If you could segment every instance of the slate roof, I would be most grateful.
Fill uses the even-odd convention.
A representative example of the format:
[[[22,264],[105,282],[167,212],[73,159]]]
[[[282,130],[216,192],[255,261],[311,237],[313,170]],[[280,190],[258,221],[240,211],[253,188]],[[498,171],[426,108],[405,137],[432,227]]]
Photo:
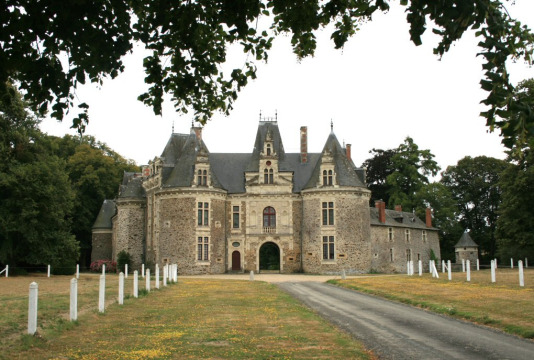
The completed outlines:
[[[374,207],[370,207],[370,221],[371,225],[393,227],[399,227],[414,228],[430,230],[438,230],[434,227],[428,228],[425,222],[418,218],[415,214],[408,212],[402,212],[391,210],[386,209],[385,212],[386,216],[385,223],[381,223],[378,218],[378,209]]]
[[[122,184],[120,185],[118,198],[142,198],[146,197],[145,191],[141,184],[143,179],[139,173],[125,172],[123,178]]]
[[[462,247],[478,247],[478,246],[472,239],[467,231],[463,233],[460,239],[456,245],[455,244],[455,248]]]
[[[345,151],[341,146],[334,133],[331,132],[326,142],[319,159],[315,165],[315,167],[311,176],[304,187],[304,189],[317,187],[315,185],[321,181],[321,173],[320,169],[323,159],[327,153],[333,157],[334,167],[337,185],[343,186],[366,187],[362,181],[353,162],[346,157]]]
[[[116,208],[114,200],[109,200],[105,199],[103,203],[95,221],[92,228],[95,229],[112,229],[112,223],[111,218],[116,214]]]

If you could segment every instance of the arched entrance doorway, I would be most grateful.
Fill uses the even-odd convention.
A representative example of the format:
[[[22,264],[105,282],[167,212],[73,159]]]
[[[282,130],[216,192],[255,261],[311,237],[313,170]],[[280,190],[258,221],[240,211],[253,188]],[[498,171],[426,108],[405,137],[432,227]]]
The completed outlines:
[[[233,251],[232,254],[232,269],[233,271],[237,271],[241,270],[240,257],[240,252],[238,251]]]
[[[260,271],[263,270],[280,270],[280,251],[279,246],[272,242],[267,242],[262,245],[259,252],[259,267]]]

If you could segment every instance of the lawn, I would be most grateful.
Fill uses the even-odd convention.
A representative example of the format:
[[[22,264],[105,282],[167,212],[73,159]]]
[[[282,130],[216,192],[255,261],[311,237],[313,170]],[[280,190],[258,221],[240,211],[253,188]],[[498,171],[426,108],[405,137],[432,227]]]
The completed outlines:
[[[179,279],[178,283],[135,299],[129,295],[121,307],[116,303],[118,279],[117,275],[108,275],[106,297],[110,302],[104,314],[97,313],[98,293],[98,275],[81,274],[79,289],[80,309],[78,322],[68,322],[69,286],[70,277],[55,276],[51,278],[16,277],[0,279],[0,300],[2,316],[0,320],[0,331],[3,335],[0,345],[0,358],[47,359],[51,358],[74,359],[210,359],[321,358],[325,359],[370,358],[361,345],[345,333],[341,332],[270,283],[255,281],[192,279]],[[27,324],[27,300],[28,286],[33,280],[39,283],[39,323],[38,336],[24,335]],[[125,294],[131,294],[131,276],[126,282]],[[140,289],[144,289],[144,281],[140,281]]]
[[[350,278],[345,280],[331,280],[330,282],[341,286],[427,309],[429,310],[497,328],[501,330],[527,338],[534,338],[534,269],[525,269],[525,287],[520,287],[517,269],[498,269],[496,275],[497,283],[492,283],[490,270],[471,271],[471,281],[467,282],[465,273],[457,272],[452,274],[452,281],[448,280],[447,274],[439,273],[440,279],[432,278],[430,274],[409,276],[403,275]]]

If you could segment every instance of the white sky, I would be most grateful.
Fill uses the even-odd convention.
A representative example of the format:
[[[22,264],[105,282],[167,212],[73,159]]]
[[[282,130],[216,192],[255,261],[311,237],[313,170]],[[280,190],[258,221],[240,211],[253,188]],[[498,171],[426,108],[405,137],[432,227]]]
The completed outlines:
[[[484,119],[478,114],[485,109],[478,103],[487,96],[480,88],[482,58],[476,57],[478,50],[474,33],[467,34],[440,60],[431,52],[436,40],[428,29],[421,46],[417,47],[410,42],[404,8],[394,1],[390,13],[377,15],[350,39],[343,50],[335,50],[327,31],[320,33],[318,47],[314,58],[308,58],[299,63],[291,50],[289,37],[278,38],[275,42],[267,64],[258,63],[258,77],[241,92],[229,117],[218,114],[204,127],[203,138],[210,152],[252,152],[261,109],[264,116],[273,116],[278,110],[278,123],[286,152],[300,152],[300,126],[308,126],[308,152],[320,152],[330,131],[330,120],[334,122],[334,132],[341,143],[352,144],[352,157],[357,166],[369,157],[371,148],[396,148],[407,136],[411,136],[421,149],[430,149],[442,170],[466,156],[484,155],[505,158],[498,134],[488,134]],[[176,133],[190,133],[192,114],[182,115],[175,113],[171,103],[167,102],[162,118],[136,99],[145,89],[141,48],[125,58],[126,71],[114,80],[107,80],[99,90],[92,84],[77,90],[78,98],[90,105],[90,121],[86,133],[94,136],[125,157],[134,160],[141,165],[160,155],[171,133],[173,121]],[[511,16],[534,29],[534,0],[516,0],[514,5],[506,5]],[[76,134],[69,117],[60,122],[46,118],[41,125],[42,130],[52,135]],[[534,76],[534,69],[521,62],[508,66],[513,84]]]

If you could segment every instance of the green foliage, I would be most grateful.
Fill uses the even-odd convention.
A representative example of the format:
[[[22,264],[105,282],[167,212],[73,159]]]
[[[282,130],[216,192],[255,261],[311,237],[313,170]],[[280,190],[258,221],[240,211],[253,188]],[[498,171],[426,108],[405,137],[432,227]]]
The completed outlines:
[[[530,149],[525,149],[519,159],[516,155],[512,155],[511,159],[514,163],[509,164],[506,169],[502,172],[499,184],[502,191],[501,201],[501,205],[497,222],[497,233],[498,255],[502,260],[512,258],[516,259],[525,257],[530,258],[534,258],[534,218],[534,209],[531,204],[534,204],[534,152]]]
[[[388,12],[388,1],[311,1],[277,0],[265,2],[258,0],[172,2],[111,0],[105,3],[67,2],[22,2],[6,0],[1,19],[0,98],[8,91],[4,85],[8,80],[19,83],[33,109],[42,115],[50,109],[54,118],[62,119],[66,111],[74,106],[75,91],[78,85],[89,81],[100,84],[105,76],[115,78],[124,68],[121,58],[132,49],[132,39],[140,42],[152,53],[143,60],[146,74],[145,82],[151,87],[138,98],[160,115],[165,94],[170,94],[178,111],[184,113],[193,110],[196,120],[204,124],[217,111],[229,114],[240,90],[256,77],[256,61],[266,61],[275,36],[289,33],[294,53],[299,59],[314,54],[317,46],[315,32],[328,26],[332,28],[331,38],[336,49],[340,49],[365,21],[371,20],[376,11]],[[417,46],[430,23],[434,34],[441,38],[433,52],[441,57],[468,30],[475,30],[479,39],[480,55],[484,60],[481,87],[489,93],[483,103],[489,108],[483,114],[491,131],[499,127],[506,147],[533,138],[534,112],[531,104],[516,96],[506,69],[506,61],[522,59],[531,64],[534,38],[530,30],[510,17],[499,0],[468,0],[459,2],[402,1],[401,5],[405,6],[411,39]],[[230,71],[223,71],[230,45],[239,46],[243,49],[243,64]],[[80,113],[72,120],[81,133],[88,121],[87,104],[82,103],[78,106]],[[520,114],[513,120],[510,114]]]
[[[3,160],[0,165],[0,262],[14,264],[20,261],[30,264],[41,264],[46,263],[55,264],[62,263],[68,258],[77,259],[79,252],[78,243],[70,233],[70,217],[72,213],[74,195],[71,189],[64,161],[46,151],[42,144],[43,134],[37,129],[38,121],[24,110],[24,104],[17,93],[10,87],[10,96],[4,96],[0,102],[0,151]]]
[[[418,146],[414,142],[412,138],[408,137],[399,145],[391,159],[391,163],[394,171],[386,177],[386,184],[388,185],[389,201],[389,206],[402,205],[403,209],[410,210],[415,209],[416,205],[416,194],[423,186],[429,182],[428,177],[435,176],[440,169],[437,163],[433,160],[434,156],[429,150],[420,150]]]
[[[124,250],[121,250],[117,255],[117,263],[118,271],[120,272],[124,272],[126,264],[131,265],[131,256],[129,253]]]
[[[395,170],[392,162],[392,158],[396,153],[394,149],[383,150],[374,148],[368,152],[373,156],[367,159],[362,163],[361,167],[366,169],[366,177],[367,187],[372,191],[370,203],[373,207],[376,200],[381,200],[388,204],[389,200],[389,187],[386,181],[387,177]]]
[[[470,235],[479,246],[480,255],[483,260],[488,260],[494,258],[496,251],[496,230],[497,220],[501,203],[501,190],[499,184],[500,174],[507,166],[505,161],[484,156],[474,158],[467,156],[459,161],[456,166],[449,166],[442,176],[441,183],[448,187],[457,206],[457,216],[463,228],[470,230]]]

